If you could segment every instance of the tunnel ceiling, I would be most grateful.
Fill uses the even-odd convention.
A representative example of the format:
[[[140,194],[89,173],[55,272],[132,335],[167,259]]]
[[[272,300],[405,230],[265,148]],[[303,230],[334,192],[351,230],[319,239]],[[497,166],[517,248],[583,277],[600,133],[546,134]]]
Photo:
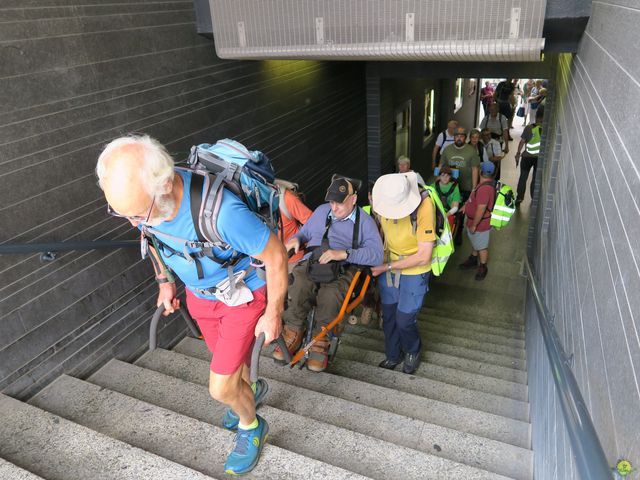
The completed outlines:
[[[218,57],[234,59],[279,59],[422,61],[455,62],[539,62],[542,52],[575,52],[588,19],[591,2],[586,0],[416,0],[336,0],[332,1],[304,0],[275,0],[268,2],[256,2],[252,0],[194,0],[198,17],[198,32],[211,37],[215,31],[215,46]]]

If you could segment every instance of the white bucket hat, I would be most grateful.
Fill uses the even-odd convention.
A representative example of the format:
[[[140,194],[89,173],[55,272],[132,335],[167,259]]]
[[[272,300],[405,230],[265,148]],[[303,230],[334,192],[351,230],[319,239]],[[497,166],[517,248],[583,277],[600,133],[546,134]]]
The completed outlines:
[[[417,181],[417,176],[415,172],[390,174],[382,176],[376,181],[372,191],[372,207],[374,211],[383,217],[390,219],[400,219],[409,216],[420,204],[422,200]]]

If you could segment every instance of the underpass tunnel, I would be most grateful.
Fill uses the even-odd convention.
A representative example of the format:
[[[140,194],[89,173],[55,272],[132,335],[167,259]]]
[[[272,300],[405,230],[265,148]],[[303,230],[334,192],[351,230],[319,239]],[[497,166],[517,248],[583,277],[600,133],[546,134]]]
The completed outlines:
[[[488,277],[481,284],[456,268],[471,253],[467,238],[449,261],[445,275],[431,283],[421,321],[431,345],[423,377],[377,376],[372,366],[381,332],[347,332],[331,396],[349,395],[350,385],[365,385],[394,401],[372,400],[365,408],[383,410],[401,425],[425,427],[422,447],[408,443],[390,427],[379,433],[399,457],[406,447],[438,458],[427,478],[438,478],[437,460],[471,468],[465,435],[477,435],[488,478],[583,478],[544,338],[544,323],[526,273],[529,262],[564,354],[562,362],[574,376],[610,469],[622,459],[640,463],[640,298],[640,230],[638,138],[635,126],[640,105],[640,47],[634,35],[640,11],[632,1],[516,0],[421,2],[387,0],[326,2],[194,0],[104,2],[72,0],[5,0],[0,8],[0,340],[0,410],[21,411],[17,403],[46,398],[46,387],[84,381],[104,367],[134,375],[124,363],[148,362],[149,321],[156,307],[157,288],[151,266],[140,258],[139,235],[126,221],[110,216],[95,175],[96,159],[108,141],[131,132],[146,133],[162,142],[176,161],[185,161],[192,146],[231,137],[270,156],[279,177],[298,183],[310,208],[321,204],[333,172],[368,182],[395,171],[398,157],[405,156],[428,183],[433,180],[431,157],[436,138],[453,118],[468,130],[478,127],[484,115],[479,93],[486,81],[541,79],[547,88],[537,173],[529,178],[526,195],[507,228],[492,234]],[[176,348],[172,361],[181,366],[208,360],[202,346],[191,341],[181,320],[161,319],[157,338],[162,349]],[[521,172],[514,159],[526,120],[515,115],[508,152],[502,163],[502,181],[515,189]],[[45,474],[0,441],[0,479],[6,461],[47,478]],[[318,472],[331,462],[284,440],[277,448],[292,451]],[[353,466],[346,459],[327,467],[374,478],[390,478],[386,470]],[[497,39],[460,27],[485,14]],[[299,405],[282,417],[308,427],[314,410]],[[336,428],[356,429],[345,437],[356,443],[363,422],[338,417]],[[512,465],[494,452],[494,441],[523,462]],[[275,396],[293,409],[294,399],[329,400],[301,394]],[[301,380],[278,377],[283,386],[314,390]],[[433,402],[446,403],[444,418],[431,416]],[[59,242],[83,242],[83,248],[54,250]],[[203,472],[188,455],[174,463]],[[355,37],[380,31],[384,32],[369,42],[349,41]],[[180,414],[207,423],[186,404]],[[386,450],[367,438],[368,455]],[[483,412],[480,420],[464,416],[476,406]],[[348,411],[352,403],[335,403],[336,412]],[[196,399],[199,377],[188,377]],[[502,358],[516,344],[515,360]],[[296,51],[287,38],[303,38]],[[166,360],[164,375],[178,369]],[[162,394],[138,399],[152,404]],[[451,410],[447,400],[465,398]],[[432,439],[449,439],[451,450]],[[360,402],[356,393],[340,402]],[[285,478],[268,471],[260,478]],[[396,401],[411,395],[416,404]],[[469,469],[457,478],[473,478]],[[367,204],[366,191],[357,202]]]

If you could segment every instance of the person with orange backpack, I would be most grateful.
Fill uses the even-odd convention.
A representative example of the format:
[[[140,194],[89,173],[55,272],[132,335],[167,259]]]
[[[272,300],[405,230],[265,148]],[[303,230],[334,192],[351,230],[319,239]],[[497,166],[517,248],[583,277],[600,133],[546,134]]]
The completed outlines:
[[[279,208],[281,221],[279,227],[279,235],[284,245],[294,236],[313,214],[313,211],[308,208],[304,203],[298,191],[298,185],[294,183],[279,179],[275,179],[275,183],[279,190]],[[289,271],[302,259],[304,252],[300,251],[289,258]]]

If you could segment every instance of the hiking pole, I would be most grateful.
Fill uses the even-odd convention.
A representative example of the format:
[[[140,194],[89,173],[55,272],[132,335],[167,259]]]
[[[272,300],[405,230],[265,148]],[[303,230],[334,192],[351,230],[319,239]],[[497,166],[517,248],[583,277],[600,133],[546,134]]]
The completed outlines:
[[[157,330],[158,324],[163,312],[165,311],[164,305],[159,305],[155,311],[151,321],[149,335],[149,351],[154,351],[157,347]],[[186,324],[195,338],[200,338],[201,334],[189,314],[184,308],[179,308],[180,312]]]
[[[256,339],[252,350],[250,372],[250,379],[251,383],[255,383],[258,379],[259,373],[259,361],[261,350],[264,344],[265,338],[265,334],[263,331]],[[275,340],[282,351],[287,363],[291,362],[291,356],[286,346],[286,344],[282,335],[281,335]]]

